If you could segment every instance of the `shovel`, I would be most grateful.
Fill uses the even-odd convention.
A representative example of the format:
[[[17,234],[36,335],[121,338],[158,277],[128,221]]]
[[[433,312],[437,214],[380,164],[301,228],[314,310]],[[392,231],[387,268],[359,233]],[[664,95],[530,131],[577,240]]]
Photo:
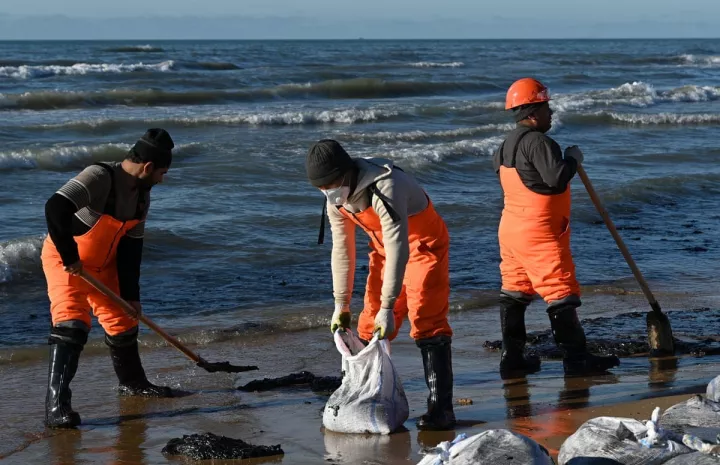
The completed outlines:
[[[652,309],[647,315],[646,319],[649,345],[651,349],[650,356],[675,355],[674,340],[669,319],[662,311],[659,304],[653,295],[645,279],[636,265],[623,241],[619,235],[602,202],[593,187],[582,165],[578,164],[577,171],[591,199],[604,221],[629,266]]]
[[[255,370],[259,370],[257,366],[238,366],[232,365],[228,362],[208,362],[196,354],[175,338],[163,330],[145,315],[141,314],[138,317],[139,320],[197,364],[198,367],[202,368],[211,373],[217,372],[236,373]],[[136,311],[130,304],[121,298],[101,282],[89,274],[85,270],[81,270],[80,276],[91,285],[114,302],[130,315],[134,315]]]

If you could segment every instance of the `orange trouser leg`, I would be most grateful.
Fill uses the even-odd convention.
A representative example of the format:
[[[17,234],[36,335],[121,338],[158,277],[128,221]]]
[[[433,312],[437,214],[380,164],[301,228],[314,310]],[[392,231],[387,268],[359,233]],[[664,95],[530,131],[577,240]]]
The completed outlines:
[[[381,299],[382,281],[385,259],[375,249],[371,247],[369,265],[369,273],[366,285],[366,289],[364,303],[364,308],[359,317],[358,324],[358,334],[361,339],[368,341],[372,339],[373,335],[375,317],[379,311],[381,306]],[[387,338],[391,340],[395,339],[401,327],[403,321],[408,312],[408,307],[405,287],[397,298],[394,309],[395,328],[392,334]]]
[[[410,335],[415,341],[441,335],[452,337],[453,333],[448,321],[450,288],[449,269],[449,238],[444,223],[438,223],[440,230],[436,231],[435,238],[431,244],[422,244],[412,250],[405,274],[405,286],[407,290],[407,295],[411,330]]]
[[[111,336],[117,336],[136,331],[138,322],[132,318],[122,309],[101,293],[93,289],[88,295],[88,299],[94,311],[94,313],[106,333]],[[116,294],[119,295],[119,283],[116,268],[113,266],[99,275],[100,279]]]
[[[566,298],[572,295],[580,297],[580,288],[575,275],[575,267],[570,248],[570,232],[569,227],[561,234],[557,236],[551,232],[540,229],[528,231],[515,228],[514,233],[500,234],[500,242],[502,263],[501,268],[503,279],[503,289],[512,292],[520,292],[530,295],[537,293],[549,304]]]
[[[523,261],[520,256],[516,256],[516,247],[519,240],[518,235],[514,233],[514,229],[507,216],[503,215],[500,223],[499,234],[499,242],[501,259],[500,266],[502,285],[502,291],[512,296],[519,298],[532,296],[536,293],[526,271]]]
[[[55,257],[53,253],[44,246],[42,254],[42,265],[48,288],[52,325],[57,326],[66,323],[81,322],[89,332],[91,326],[91,307],[87,299],[89,287],[83,279],[65,272],[63,264],[59,257]]]

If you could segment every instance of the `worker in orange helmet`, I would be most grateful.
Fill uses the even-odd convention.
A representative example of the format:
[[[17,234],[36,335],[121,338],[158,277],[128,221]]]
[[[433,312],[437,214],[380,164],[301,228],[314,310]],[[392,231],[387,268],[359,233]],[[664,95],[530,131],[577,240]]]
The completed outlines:
[[[581,305],[580,291],[570,246],[570,223],[571,201],[570,183],[583,159],[583,152],[576,146],[569,147],[563,152],[557,143],[545,134],[552,127],[552,113],[548,89],[540,82],[531,78],[523,78],[512,84],[506,95],[506,109],[513,112],[517,126],[507,137],[494,156],[494,168],[498,174],[504,195],[504,206],[498,232],[500,245],[502,286],[500,303],[502,338],[501,373],[533,373],[540,369],[540,358],[524,354],[526,339],[525,312],[534,295],[538,294],[545,300],[555,342],[563,353],[564,370],[566,374],[602,372],[620,364],[616,356],[599,356],[587,353],[585,333],[579,321],[576,309]]]
[[[356,260],[355,232],[358,226],[370,237],[369,268],[363,309],[358,320],[358,334],[366,343],[375,335],[393,340],[397,335],[403,320],[407,315],[411,326],[410,334],[421,352],[429,395],[427,401],[428,411],[417,420],[417,427],[422,430],[451,430],[456,424],[452,403],[453,381],[451,350],[452,331],[448,321],[450,285],[449,280],[449,237],[446,224],[423,189],[413,177],[385,158],[352,158],[337,141],[324,138],[310,148],[306,158],[306,173],[311,184],[321,190],[326,197],[325,206],[332,232],[332,270],[335,310],[331,320],[331,332],[351,326],[350,302],[353,289]]]

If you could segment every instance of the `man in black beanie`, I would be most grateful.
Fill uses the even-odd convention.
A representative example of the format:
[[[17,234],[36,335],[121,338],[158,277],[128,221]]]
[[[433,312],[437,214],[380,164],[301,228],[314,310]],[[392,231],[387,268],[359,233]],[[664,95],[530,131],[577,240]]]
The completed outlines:
[[[327,198],[327,211],[332,233],[332,269],[335,309],[331,322],[331,332],[350,327],[350,302],[353,288],[356,259],[355,229],[358,225],[370,238],[369,271],[363,309],[358,320],[358,336],[366,342],[374,337],[395,339],[405,316],[410,320],[410,334],[421,351],[429,394],[427,413],[418,418],[417,427],[424,430],[445,430],[454,428],[455,420],[452,403],[453,387],[451,348],[452,331],[447,319],[449,308],[449,236],[445,223],[422,188],[415,179],[386,159],[351,158],[336,140],[321,140],[310,149],[306,159],[306,171],[311,184],[321,190]]]
[[[91,325],[91,312],[95,314],[105,333],[105,342],[109,348],[121,395],[168,397],[172,395],[170,388],[152,385],[147,379],[138,352],[138,316],[141,312],[139,281],[145,222],[150,203],[150,190],[156,184],[161,183],[171,164],[174,142],[165,129],[154,128],[148,130],[129,151],[122,162],[96,163],[86,168],[52,195],[45,205],[45,211],[48,233],[42,248],[42,264],[48,287],[52,325],[49,338],[50,356],[45,423],[50,428],[75,427],[81,423],[80,415],[72,410],[70,384],[77,370],[79,357],[87,340]],[[134,307],[138,314],[130,315],[92,287],[79,274],[83,270],[102,282]]]

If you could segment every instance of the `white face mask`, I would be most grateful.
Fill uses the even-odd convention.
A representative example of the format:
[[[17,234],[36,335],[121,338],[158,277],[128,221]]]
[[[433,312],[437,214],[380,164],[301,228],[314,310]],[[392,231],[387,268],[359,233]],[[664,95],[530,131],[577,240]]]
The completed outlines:
[[[343,205],[347,201],[350,194],[350,186],[340,186],[335,188],[324,190],[323,191],[329,202],[333,205]]]

